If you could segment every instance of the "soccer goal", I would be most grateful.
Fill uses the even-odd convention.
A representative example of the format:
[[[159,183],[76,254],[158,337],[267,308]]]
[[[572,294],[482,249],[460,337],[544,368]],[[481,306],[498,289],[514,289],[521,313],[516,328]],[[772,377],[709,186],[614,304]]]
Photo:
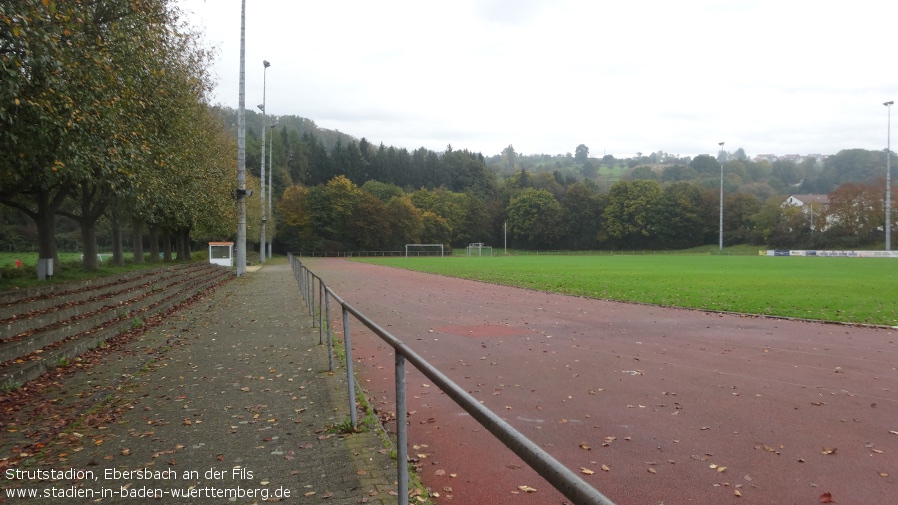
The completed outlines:
[[[466,251],[466,256],[470,257],[473,256],[492,256],[492,246],[486,246],[482,243],[472,243],[467,246]]]
[[[443,244],[405,244],[405,257],[414,256],[437,256],[444,257],[444,248]]]

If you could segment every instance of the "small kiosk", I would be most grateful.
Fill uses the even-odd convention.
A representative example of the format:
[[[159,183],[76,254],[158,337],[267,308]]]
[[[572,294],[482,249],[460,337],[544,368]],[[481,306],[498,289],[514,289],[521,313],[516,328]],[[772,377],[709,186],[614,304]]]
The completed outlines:
[[[233,242],[209,242],[209,261],[213,264],[229,267],[233,266]]]

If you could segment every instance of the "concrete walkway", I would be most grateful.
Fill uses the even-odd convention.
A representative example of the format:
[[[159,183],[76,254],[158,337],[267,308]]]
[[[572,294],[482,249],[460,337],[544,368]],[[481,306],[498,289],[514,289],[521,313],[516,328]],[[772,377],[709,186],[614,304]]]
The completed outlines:
[[[230,282],[189,308],[165,317],[165,322],[104,357],[102,362],[48,385],[23,408],[0,412],[0,485],[3,489],[0,502],[20,502],[8,494],[22,492],[75,498],[75,503],[135,503],[151,497],[162,503],[259,503],[278,500],[290,503],[396,503],[395,462],[391,459],[389,442],[378,429],[352,434],[343,433],[349,417],[345,371],[338,359],[336,373],[328,373],[327,347],[319,345],[318,328],[313,328],[287,260],[277,260]]]

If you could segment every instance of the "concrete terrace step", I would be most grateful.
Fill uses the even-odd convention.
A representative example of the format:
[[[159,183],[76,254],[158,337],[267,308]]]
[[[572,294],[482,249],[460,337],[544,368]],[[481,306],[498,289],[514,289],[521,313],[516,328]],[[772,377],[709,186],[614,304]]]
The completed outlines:
[[[62,360],[68,360],[131,328],[137,319],[161,312],[189,298],[230,275],[230,269],[203,263],[193,263],[159,268],[139,275],[130,274],[106,279],[102,282],[50,286],[49,294],[29,292],[19,300],[6,299],[6,308],[17,307],[16,314],[2,321],[0,340],[0,388],[9,388],[36,378]]]

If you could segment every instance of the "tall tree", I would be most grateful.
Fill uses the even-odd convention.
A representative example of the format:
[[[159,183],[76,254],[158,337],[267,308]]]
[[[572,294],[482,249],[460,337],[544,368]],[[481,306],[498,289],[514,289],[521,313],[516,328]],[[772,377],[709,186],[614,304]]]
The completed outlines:
[[[513,145],[509,144],[502,152],[502,159],[506,169],[512,173],[515,169],[515,165],[517,161],[517,154],[514,149]]]
[[[706,190],[699,185],[687,182],[676,182],[665,188],[655,218],[659,245],[666,248],[679,249],[702,245],[705,241],[709,234],[709,221],[708,217],[714,215],[712,206],[708,205],[708,199],[704,198]]]
[[[581,144],[576,147],[575,151],[574,158],[577,163],[584,163],[587,161],[589,154],[589,148],[585,144]]]
[[[608,195],[607,204],[604,210],[602,219],[604,231],[613,243],[630,247],[650,247],[658,237],[657,219],[658,207],[663,197],[663,191],[659,182],[652,180],[641,180],[625,181],[621,180],[613,185]]]
[[[565,244],[574,249],[590,249],[596,247],[602,212],[604,207],[604,199],[598,192],[594,183],[579,182],[569,187],[561,201],[563,211],[564,233]]]
[[[409,243],[420,243],[424,225],[421,211],[417,209],[407,196],[403,195],[394,197],[386,204],[383,213],[386,220],[389,224],[387,242],[389,248],[400,249]]]
[[[527,188],[511,199],[508,208],[508,231],[526,247],[542,248],[556,246],[555,241],[561,236],[561,228],[562,210],[560,204],[549,191]]]
[[[884,224],[884,201],[883,194],[884,180],[878,180],[879,184],[875,183],[864,184],[856,183],[844,183],[829,194],[829,202],[826,212],[826,219],[832,224],[826,232],[831,241],[841,247],[852,247],[876,241],[882,232]]]

